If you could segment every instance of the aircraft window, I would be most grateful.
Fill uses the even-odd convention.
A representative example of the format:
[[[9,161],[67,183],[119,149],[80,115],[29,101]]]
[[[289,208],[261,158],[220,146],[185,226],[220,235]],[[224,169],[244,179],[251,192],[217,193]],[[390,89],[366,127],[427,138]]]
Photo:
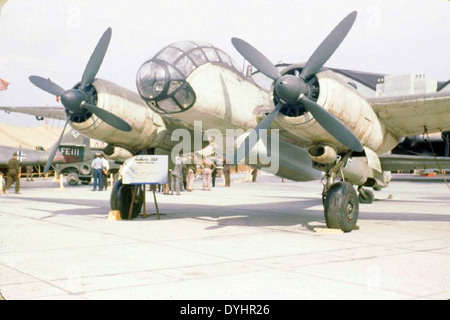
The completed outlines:
[[[166,99],[158,102],[159,109],[168,114],[172,113],[176,113],[180,112],[180,107],[170,99]]]
[[[184,52],[172,47],[167,47],[159,53],[156,57],[158,59],[172,63],[175,61],[184,54]]]
[[[220,50],[217,50],[219,54],[221,61],[231,66],[232,66],[230,59],[230,57],[226,54]]]
[[[171,81],[169,86],[168,93],[166,94],[170,95],[176,90],[183,84],[183,81]]]
[[[170,80],[175,81],[181,81],[185,80],[185,78],[176,68],[171,65],[167,65],[167,67],[169,71],[170,76]]]
[[[197,46],[202,47],[211,47],[211,44],[206,42],[200,41],[196,41]]]
[[[184,56],[177,62],[176,67],[179,70],[187,77],[196,67],[188,56]]]
[[[240,71],[240,67],[231,57],[230,60],[232,64],[233,67],[238,71]]]
[[[196,49],[198,50],[193,50],[189,55],[197,66],[203,65],[204,64],[208,62],[207,58],[206,57],[201,49]]]
[[[195,101],[195,96],[191,90],[190,91],[188,87],[187,88],[186,83],[175,93],[174,98],[178,103],[178,104],[184,108],[187,108],[191,106]]]
[[[155,98],[163,91],[165,82],[165,72],[163,68],[158,64],[150,61],[142,66],[138,72],[138,87],[139,91],[144,97],[149,98]]]
[[[212,62],[220,61],[219,60],[219,58],[215,49],[213,48],[203,48],[204,53],[205,53],[208,60]]]
[[[178,48],[183,51],[186,52],[198,47],[199,46],[195,43],[190,41],[182,41],[184,42],[180,42],[170,45],[173,47],[174,47]]]

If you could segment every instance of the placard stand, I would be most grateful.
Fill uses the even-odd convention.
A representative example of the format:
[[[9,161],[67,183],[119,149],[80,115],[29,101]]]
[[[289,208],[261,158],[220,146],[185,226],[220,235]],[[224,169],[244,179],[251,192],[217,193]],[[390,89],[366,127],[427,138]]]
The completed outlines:
[[[160,219],[161,214],[158,205],[156,195],[156,184],[165,184],[168,180],[168,155],[138,155],[126,160],[123,166],[122,174],[123,176],[123,184],[133,185],[131,192],[131,202],[128,214],[128,218],[130,221],[133,214],[134,206],[137,192],[139,191],[143,192],[143,196],[141,199],[139,194],[137,195],[139,198],[139,205],[143,205],[143,212],[140,216],[144,218],[155,215]],[[146,214],[146,185],[152,185],[153,197],[157,214]]]
[[[131,220],[132,213],[134,208],[134,202],[136,195],[137,189],[142,187],[143,191],[143,213],[139,215],[142,218],[147,218],[156,215],[159,221],[161,215],[167,215],[163,213],[160,213],[159,208],[157,201],[156,195],[156,191],[154,187],[156,185],[152,184],[151,183],[152,188],[154,204],[155,204],[156,213],[153,213],[147,214],[146,209],[146,184],[142,184],[138,185],[134,185],[134,187],[132,191],[132,197],[129,212],[128,220]]]
[[[140,216],[142,217],[140,218],[146,218],[157,215],[158,220],[160,220],[160,215],[167,215],[163,213],[160,213],[159,208],[157,201],[156,194],[155,185],[152,184],[151,186],[152,188],[153,196],[156,212],[157,213],[153,213],[147,214],[146,211],[146,188],[144,184],[144,195],[143,212]]]

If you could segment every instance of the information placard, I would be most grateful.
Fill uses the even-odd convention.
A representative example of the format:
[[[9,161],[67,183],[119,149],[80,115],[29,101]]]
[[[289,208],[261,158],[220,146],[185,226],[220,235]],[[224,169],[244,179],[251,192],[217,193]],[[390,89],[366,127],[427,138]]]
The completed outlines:
[[[138,155],[126,160],[123,166],[122,172],[123,180],[123,184],[168,184],[168,155]]]

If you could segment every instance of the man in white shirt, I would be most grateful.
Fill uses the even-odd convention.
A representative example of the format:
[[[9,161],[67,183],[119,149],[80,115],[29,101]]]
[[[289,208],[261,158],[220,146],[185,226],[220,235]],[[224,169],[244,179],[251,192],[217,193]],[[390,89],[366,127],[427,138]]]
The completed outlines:
[[[92,191],[96,191],[97,185],[98,187],[101,192],[103,188],[103,179],[102,175],[103,169],[103,162],[101,158],[99,152],[94,155],[96,156],[92,163],[91,167],[92,167],[94,179],[94,187]]]

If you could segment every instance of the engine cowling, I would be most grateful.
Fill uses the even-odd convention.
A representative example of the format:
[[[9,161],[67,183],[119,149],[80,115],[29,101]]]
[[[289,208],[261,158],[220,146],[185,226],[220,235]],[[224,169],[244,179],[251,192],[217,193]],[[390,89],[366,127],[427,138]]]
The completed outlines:
[[[141,99],[136,93],[105,80],[98,79],[93,82],[93,87],[96,92],[96,103],[97,107],[102,108],[118,116],[127,122],[133,129],[126,134],[112,127],[94,115],[89,114],[76,120],[71,123],[72,127],[85,135],[98,140],[104,141],[113,146],[120,147],[132,152],[155,147],[164,140],[167,130],[161,116],[152,111]]]
[[[391,134],[379,120],[369,103],[359,93],[336,74],[330,70],[325,69],[314,76],[308,83],[310,89],[308,94],[309,98],[315,101],[325,109],[342,121],[355,135],[361,143],[379,154],[389,151],[397,145],[399,138]],[[308,146],[315,144],[325,144],[335,146],[338,153],[347,149],[327,132],[301,105],[287,105],[280,110],[280,113],[275,120],[278,127],[282,128],[298,138],[299,145]],[[295,72],[301,72],[303,65],[292,65],[281,73],[284,74],[295,74]],[[274,96],[275,104],[278,97]]]

